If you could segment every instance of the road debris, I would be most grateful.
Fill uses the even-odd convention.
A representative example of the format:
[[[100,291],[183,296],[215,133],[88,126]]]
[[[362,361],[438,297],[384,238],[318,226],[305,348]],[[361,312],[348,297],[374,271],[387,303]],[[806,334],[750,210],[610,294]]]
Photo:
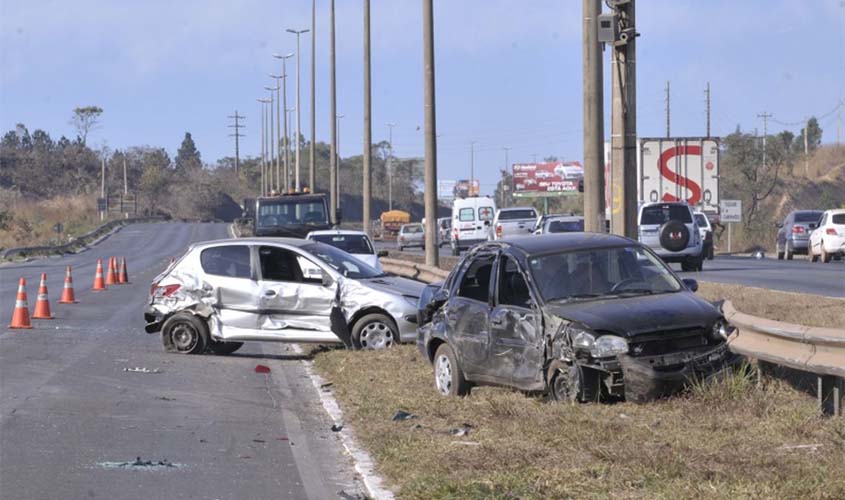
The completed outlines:
[[[138,367],[130,368],[128,367],[123,369],[124,372],[137,373],[163,373],[163,371],[157,368],[151,369],[144,367]]]
[[[331,431],[334,432],[340,432],[343,428],[344,427],[343,424],[333,424],[331,428]]]
[[[156,396],[155,398],[156,400],[169,401],[174,401],[177,399],[165,396]]]
[[[255,372],[257,373],[269,373],[272,371],[271,370],[268,366],[260,364],[255,366]]]
[[[392,417],[392,421],[404,421],[416,418],[418,418],[418,416],[414,414],[407,412],[403,410],[397,410]]]
[[[480,446],[482,444],[478,442],[468,441],[452,441],[451,444],[454,445],[476,446]]]
[[[135,461],[129,462],[102,462],[98,463],[99,466],[108,469],[141,470],[159,470],[182,467],[182,464],[173,463],[165,459],[157,461],[147,460],[142,460],[141,457],[137,457]]]
[[[454,436],[458,437],[462,437],[468,435],[473,425],[464,422],[461,426],[449,430],[448,433]]]
[[[784,445],[779,448],[787,451],[798,451],[805,450],[813,452],[817,451],[819,448],[823,447],[823,444],[805,444],[801,445]]]

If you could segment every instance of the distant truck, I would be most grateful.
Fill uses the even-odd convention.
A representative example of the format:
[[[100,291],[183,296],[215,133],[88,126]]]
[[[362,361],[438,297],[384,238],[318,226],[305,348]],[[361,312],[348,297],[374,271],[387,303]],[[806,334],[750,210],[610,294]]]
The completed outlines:
[[[403,224],[407,224],[410,223],[411,217],[410,213],[399,210],[390,210],[382,213],[380,217],[381,237],[384,240],[395,240]]]
[[[325,193],[309,193],[305,192],[245,199],[243,215],[238,224],[242,236],[263,236],[305,238],[309,232],[331,229],[332,225],[329,215],[328,198]],[[338,210],[336,219],[340,223],[340,210]]]

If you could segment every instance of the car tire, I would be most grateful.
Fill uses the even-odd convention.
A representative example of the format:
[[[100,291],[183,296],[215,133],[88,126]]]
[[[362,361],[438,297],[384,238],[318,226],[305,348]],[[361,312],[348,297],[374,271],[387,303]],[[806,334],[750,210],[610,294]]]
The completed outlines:
[[[549,394],[554,401],[563,402],[598,402],[600,394],[600,384],[598,375],[595,371],[576,364],[569,364],[562,362],[554,362],[549,369]]]
[[[659,240],[661,247],[671,252],[677,252],[686,248],[691,238],[690,232],[684,223],[678,220],[669,220],[659,228]],[[673,239],[670,235],[677,234],[679,238]]]
[[[822,241],[821,247],[821,251],[820,258],[823,263],[827,263],[831,262],[831,259],[832,255],[825,250],[823,242]]]
[[[166,352],[185,354],[201,354],[205,351],[208,344],[208,326],[206,321],[192,314],[183,312],[175,314],[165,321],[162,328],[162,341]]]
[[[403,251],[404,247],[400,245],[399,247],[398,245],[398,251],[401,252]]]
[[[387,315],[380,313],[372,313],[364,316],[357,320],[353,325],[351,331],[351,335],[354,348],[358,350],[370,349],[375,350],[388,348],[399,343],[399,333],[394,323]]]
[[[434,371],[434,381],[437,392],[445,396],[457,396],[461,397],[469,394],[471,386],[465,378],[452,348],[447,344],[443,343],[438,348],[435,354],[433,363]]]
[[[453,245],[451,248],[451,252],[452,256],[459,256],[460,250],[459,252],[459,248]]]
[[[777,260],[783,260],[784,258],[784,253],[781,249],[779,245],[776,242],[776,246]]]
[[[794,253],[792,248],[790,244],[787,242],[786,246],[785,255],[786,260],[793,260]]]
[[[815,262],[814,263],[819,261],[819,256],[814,253],[815,252],[810,251],[809,253],[811,262]]]
[[[208,345],[208,350],[214,354],[219,355],[228,355],[233,353],[243,346],[243,342],[227,342],[213,341]]]

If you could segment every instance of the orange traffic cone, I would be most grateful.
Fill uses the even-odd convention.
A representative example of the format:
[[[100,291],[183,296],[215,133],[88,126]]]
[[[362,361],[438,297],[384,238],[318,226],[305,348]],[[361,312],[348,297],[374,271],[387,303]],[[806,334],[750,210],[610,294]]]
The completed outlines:
[[[46,281],[46,273],[42,273],[36,303],[32,317],[34,319],[53,319],[50,309]]]
[[[92,291],[105,291],[106,289],[105,283],[103,275],[102,259],[98,259],[93,288]]]
[[[108,263],[108,271],[105,278],[106,279],[105,284],[108,285],[112,285],[117,284],[117,275],[115,269],[115,261],[114,257],[110,257]]]
[[[126,259],[127,258],[123,257],[121,262],[120,271],[118,277],[118,284],[129,284],[127,268]]]
[[[66,304],[71,304],[76,303],[71,272],[71,266],[67,266],[66,270],[66,274],[63,291],[59,303]]]
[[[25,278],[20,278],[13,317],[9,328],[14,329],[31,329],[32,327],[30,320],[26,293],[25,288],[26,282]]]

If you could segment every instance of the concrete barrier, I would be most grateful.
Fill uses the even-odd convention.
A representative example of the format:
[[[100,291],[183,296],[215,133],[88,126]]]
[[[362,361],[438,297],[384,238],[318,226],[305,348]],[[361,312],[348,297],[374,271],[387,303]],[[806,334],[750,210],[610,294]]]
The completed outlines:
[[[388,272],[420,281],[431,283],[444,280],[448,277],[449,271],[428,265],[395,259],[387,258],[381,258],[380,261],[384,270]]]

